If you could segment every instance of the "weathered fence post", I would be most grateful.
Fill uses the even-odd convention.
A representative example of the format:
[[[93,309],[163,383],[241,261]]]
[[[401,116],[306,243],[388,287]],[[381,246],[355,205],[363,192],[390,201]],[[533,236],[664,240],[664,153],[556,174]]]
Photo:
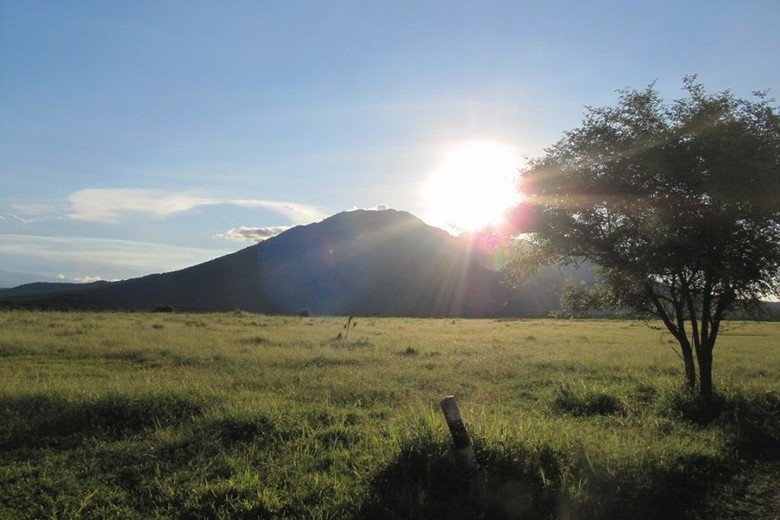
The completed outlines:
[[[463,464],[469,469],[476,469],[478,466],[468,433],[463,422],[457,403],[454,396],[448,396],[440,401],[440,404],[453,439],[457,455]]]

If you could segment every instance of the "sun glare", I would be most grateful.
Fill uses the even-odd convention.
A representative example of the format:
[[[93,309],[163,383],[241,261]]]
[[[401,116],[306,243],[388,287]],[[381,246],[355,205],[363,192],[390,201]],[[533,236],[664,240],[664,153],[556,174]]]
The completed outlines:
[[[432,172],[425,188],[424,198],[427,206],[427,219],[430,223],[455,232],[474,231],[489,225],[499,224],[507,209],[517,202],[518,194],[513,186],[521,163],[510,147],[498,143],[488,142],[470,142],[454,146],[445,154],[439,168]]]

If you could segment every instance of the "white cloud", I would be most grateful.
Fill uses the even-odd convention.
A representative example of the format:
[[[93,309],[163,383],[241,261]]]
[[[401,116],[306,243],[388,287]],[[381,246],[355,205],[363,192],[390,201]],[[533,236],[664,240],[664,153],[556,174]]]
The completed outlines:
[[[103,280],[104,279],[100,276],[91,276],[88,275],[84,276],[78,276],[74,278],[74,281],[80,283],[89,283]]]
[[[23,224],[29,224],[42,221],[44,216],[57,212],[57,207],[46,204],[11,204],[15,213],[0,213],[0,221],[11,221]],[[58,218],[55,213],[54,219]]]
[[[71,207],[70,218],[77,220],[107,222],[112,223],[120,221],[128,213],[141,213],[160,218],[173,214],[187,211],[199,206],[218,203],[218,201],[189,192],[173,193],[159,190],[116,188],[114,189],[85,189],[75,192],[68,197]]]
[[[73,237],[51,237],[7,234],[0,236],[0,257],[7,261],[15,260],[17,264],[29,264],[45,262],[54,272],[67,273],[76,273],[73,277],[87,276],[108,279],[124,278],[157,272],[167,272],[195,265],[233,252],[229,250],[220,250],[180,247],[161,244],[122,240]]]
[[[362,208],[357,207],[359,206],[354,205],[350,208],[345,211],[349,211],[348,212],[360,210],[369,211],[384,211],[390,209],[389,205],[385,203],[381,203],[374,207]]]
[[[30,215],[41,215],[54,212],[57,208],[51,205],[45,204],[12,204],[12,208],[22,213]]]
[[[23,224],[28,224],[34,221],[27,219],[14,214],[4,213],[5,214],[0,214],[0,220],[11,220],[22,223]]]
[[[110,189],[84,189],[75,192],[68,197],[71,207],[69,217],[76,220],[114,223],[123,220],[128,214],[139,213],[158,218],[162,218],[174,214],[188,211],[200,206],[221,204],[248,207],[261,207],[282,214],[296,224],[308,223],[322,219],[327,215],[315,207],[291,202],[259,199],[228,199],[205,196],[194,191],[172,192],[161,190],[122,188],[112,188]]]
[[[223,203],[246,207],[260,207],[277,212],[287,217],[295,224],[306,224],[324,219],[327,215],[317,208],[312,206],[290,202],[265,200],[259,199],[242,199],[236,200],[225,201]]]
[[[259,242],[275,236],[291,228],[291,226],[254,227],[242,226],[238,228],[231,228],[226,233],[214,235],[215,237],[244,242]]]

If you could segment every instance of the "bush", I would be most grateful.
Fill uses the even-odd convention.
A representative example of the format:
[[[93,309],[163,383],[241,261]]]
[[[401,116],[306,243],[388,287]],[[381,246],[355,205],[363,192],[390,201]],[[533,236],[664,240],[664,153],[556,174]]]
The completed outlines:
[[[609,394],[594,392],[587,392],[582,396],[576,394],[569,385],[564,383],[559,386],[553,404],[553,408],[558,411],[577,417],[591,416],[596,415],[613,415],[626,413],[624,407],[619,399]]]
[[[685,421],[697,425],[704,426],[710,423],[720,415],[724,405],[724,398],[721,394],[715,393],[712,398],[712,402],[706,402],[697,394],[692,393],[685,385],[679,385],[668,391],[664,395],[660,403],[660,410],[662,414],[670,415],[676,419]]]

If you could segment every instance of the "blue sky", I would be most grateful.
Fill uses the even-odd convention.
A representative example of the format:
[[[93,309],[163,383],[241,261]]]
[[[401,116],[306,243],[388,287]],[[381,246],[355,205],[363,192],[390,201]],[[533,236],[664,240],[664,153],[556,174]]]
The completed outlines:
[[[117,279],[178,269],[229,253],[293,225],[309,223],[351,208],[392,208],[410,211],[431,224],[465,229],[477,221],[460,219],[498,204],[499,194],[475,194],[488,173],[468,164],[497,162],[495,168],[522,167],[524,156],[536,156],[581,121],[585,106],[614,104],[617,88],[643,88],[651,82],[669,99],[681,96],[682,76],[694,72],[710,91],[729,88],[742,97],[766,88],[777,97],[780,86],[780,4],[775,0],[757,1],[414,1],[186,1],[80,2],[0,0],[0,270],[21,271],[70,280]],[[464,150],[474,149],[478,160],[464,158]],[[451,193],[445,179],[463,186]]]

